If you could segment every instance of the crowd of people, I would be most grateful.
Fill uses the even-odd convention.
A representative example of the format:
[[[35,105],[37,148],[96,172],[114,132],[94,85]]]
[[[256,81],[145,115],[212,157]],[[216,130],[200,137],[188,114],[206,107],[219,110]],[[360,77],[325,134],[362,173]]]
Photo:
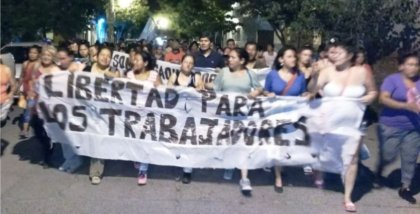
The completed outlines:
[[[415,171],[416,163],[420,150],[420,78],[419,65],[420,59],[417,53],[407,53],[401,54],[396,72],[387,76],[378,91],[375,81],[375,73],[366,62],[366,55],[364,50],[355,46],[350,40],[332,41],[316,52],[311,46],[295,47],[285,45],[276,53],[274,44],[267,44],[264,49],[254,42],[248,42],[242,47],[238,47],[233,39],[227,40],[225,48],[219,48],[214,45],[211,35],[203,34],[198,41],[187,43],[172,39],[168,41],[167,46],[153,46],[145,41],[128,45],[122,42],[115,46],[91,44],[85,41],[71,41],[56,48],[52,46],[38,47],[34,46],[29,49],[28,60],[24,62],[21,81],[14,84],[4,65],[1,65],[1,95],[2,107],[7,104],[6,99],[10,99],[10,92],[23,85],[22,97],[26,102],[22,120],[21,138],[27,138],[31,123],[37,137],[43,145],[45,157],[44,164],[48,166],[51,156],[51,143],[35,110],[37,96],[34,83],[43,74],[60,71],[81,72],[89,72],[112,78],[118,77],[151,82],[157,87],[162,84],[160,74],[155,70],[157,59],[181,65],[181,69],[170,76],[168,86],[190,87],[200,90],[214,90],[218,92],[235,92],[245,94],[252,98],[259,96],[301,96],[311,99],[318,97],[342,97],[357,98],[366,105],[372,104],[378,97],[383,108],[379,116],[378,136],[380,153],[376,184],[383,186],[382,169],[396,158],[397,154],[401,154],[402,186],[399,190],[399,196],[411,203],[417,203],[410,189]],[[355,183],[359,158],[365,159],[370,154],[361,141],[343,150],[334,145],[328,145],[343,162],[342,180],[344,185],[344,207],[346,211],[355,212],[356,208],[351,196]],[[131,69],[121,72],[112,68],[110,64],[113,51],[123,51],[129,54]],[[81,158],[63,145],[63,153],[66,160],[58,169],[72,173],[82,164]],[[91,158],[89,176],[92,184],[100,184],[103,175],[105,160]],[[216,68],[218,75],[212,83],[203,83],[200,73],[194,71],[194,67]],[[137,184],[142,185],[147,184],[149,163],[134,163],[134,167],[138,172]],[[243,194],[250,194],[252,189],[247,169],[242,168],[240,186]],[[274,190],[279,193],[283,192],[283,184],[281,174],[281,166],[274,166],[275,177]],[[323,183],[323,174],[307,166],[304,171],[314,175],[314,184],[322,189]],[[253,69],[272,68],[266,78],[265,85],[260,84]],[[183,168],[182,183],[191,183],[193,168]],[[231,180],[235,169],[226,169],[222,178]],[[371,121],[365,122],[361,126],[369,125]]]

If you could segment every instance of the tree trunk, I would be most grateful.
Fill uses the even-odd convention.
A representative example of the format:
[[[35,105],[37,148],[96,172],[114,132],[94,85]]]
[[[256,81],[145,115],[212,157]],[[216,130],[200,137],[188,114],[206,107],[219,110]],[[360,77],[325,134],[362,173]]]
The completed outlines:
[[[285,39],[284,34],[281,29],[273,27],[275,34],[280,41],[281,41],[283,47],[285,44]]]

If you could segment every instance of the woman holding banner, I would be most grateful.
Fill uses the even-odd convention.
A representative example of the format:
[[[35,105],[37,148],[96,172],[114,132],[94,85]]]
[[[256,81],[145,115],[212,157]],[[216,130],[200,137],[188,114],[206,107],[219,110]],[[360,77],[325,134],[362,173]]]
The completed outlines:
[[[203,89],[203,84],[201,78],[201,74],[198,72],[193,72],[194,64],[195,64],[195,60],[194,56],[190,54],[187,54],[182,57],[180,71],[173,73],[170,77],[168,82],[168,86],[172,86],[191,87],[196,89],[199,90]],[[183,168],[183,172],[182,181],[184,184],[188,184],[191,182],[192,172],[192,168]]]
[[[32,73],[32,79],[29,83],[28,99],[32,101],[28,101],[27,106],[32,112],[32,124],[35,135],[41,143],[43,148],[44,154],[44,160],[40,163],[46,168],[48,166],[52,152],[51,141],[43,127],[43,122],[37,115],[35,110],[38,97],[35,89],[37,81],[41,75],[60,71],[59,67],[54,63],[57,51],[55,47],[51,46],[43,46],[41,53],[40,63],[35,65],[34,70]]]
[[[330,66],[321,71],[318,79],[316,89],[314,94],[319,91],[323,97],[336,97],[355,98],[360,100],[363,104],[368,105],[374,101],[378,93],[375,84],[373,77],[370,72],[363,67],[359,66],[354,66],[354,62],[356,57],[356,52],[352,43],[349,39],[348,41],[334,43],[334,49],[335,53],[333,57],[334,66]],[[351,199],[351,195],[354,187],[357,172],[360,144],[360,140],[355,140],[351,142],[338,142],[324,138],[323,143],[323,151],[330,151],[320,155],[330,158],[341,160],[343,164],[341,173],[344,184],[344,209],[349,212],[356,212],[356,207]]]
[[[187,54],[182,57],[180,71],[171,74],[171,75],[168,82],[168,86],[177,86],[188,87],[192,87],[199,90],[203,89],[203,84],[201,78],[201,74],[198,72],[193,72],[194,64],[195,60],[194,56],[190,54]]]
[[[142,81],[152,83],[156,87],[162,84],[160,77],[158,72],[153,70],[156,66],[155,61],[149,53],[142,51],[136,51],[133,58],[133,70],[127,73],[127,78],[129,79]],[[135,163],[135,168],[139,170],[138,172],[137,185],[143,185],[147,184],[147,176],[149,164],[147,163]]]
[[[420,59],[416,53],[409,53],[401,56],[399,60],[400,72],[395,73],[386,77],[381,87],[380,97],[380,101],[384,106],[379,119],[378,135],[380,148],[380,163],[377,172],[377,179],[379,179],[385,166],[392,162],[396,157],[399,152],[401,155],[401,180],[402,186],[398,192],[401,198],[415,205],[416,200],[413,196],[414,194],[410,189],[415,173],[416,165],[416,161],[420,151],[420,80],[419,65]]]
[[[105,46],[100,48],[97,54],[97,63],[93,64],[90,70],[90,72],[98,75],[102,75],[107,78],[111,78],[118,77],[120,76],[119,72],[114,72],[112,71],[110,66],[112,54],[112,50],[108,47]],[[90,164],[89,175],[91,182],[93,185],[97,185],[101,183],[101,179],[104,169],[104,160],[101,159],[91,158]]]
[[[258,80],[254,72],[246,68],[249,59],[249,55],[244,49],[236,48],[230,51],[228,63],[229,67],[222,69],[216,78],[213,83],[206,84],[206,88],[213,89],[217,92],[233,92],[247,94],[249,98],[255,98],[263,93],[263,89]],[[250,180],[248,178],[248,170],[243,168],[241,171],[241,178],[240,182],[241,190],[244,195],[250,195],[252,189]],[[224,179],[228,180],[232,180],[234,169],[226,169],[224,175]]]
[[[90,71],[96,74],[103,75],[106,77],[110,78],[119,77],[121,76],[119,72],[113,71],[112,72],[110,64],[111,62],[112,52],[111,48],[105,46],[100,48],[97,54],[97,62],[93,64]]]
[[[306,87],[305,74],[296,68],[297,64],[296,49],[290,46],[286,46],[278,52],[273,66],[273,70],[267,75],[265,83],[265,89],[267,96],[271,97],[280,96],[300,96],[306,91]],[[277,193],[283,193],[283,187],[281,175],[281,166],[275,166],[275,181],[274,188]],[[293,125],[288,125],[284,127],[288,133],[297,130]]]

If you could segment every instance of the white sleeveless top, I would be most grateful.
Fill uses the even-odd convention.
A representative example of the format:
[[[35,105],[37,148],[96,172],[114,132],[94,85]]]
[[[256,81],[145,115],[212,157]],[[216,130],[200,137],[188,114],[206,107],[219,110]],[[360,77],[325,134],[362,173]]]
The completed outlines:
[[[159,77],[159,73],[156,71],[152,70],[149,75],[146,81],[148,81],[154,83],[157,79]],[[127,76],[128,79],[136,80],[135,76],[134,71],[129,71],[126,76]]]
[[[366,94],[366,87],[363,85],[347,85],[343,91],[343,86],[338,84],[334,82],[329,82],[324,86],[323,91],[323,96],[326,97],[337,97],[339,96],[351,98],[359,98]]]

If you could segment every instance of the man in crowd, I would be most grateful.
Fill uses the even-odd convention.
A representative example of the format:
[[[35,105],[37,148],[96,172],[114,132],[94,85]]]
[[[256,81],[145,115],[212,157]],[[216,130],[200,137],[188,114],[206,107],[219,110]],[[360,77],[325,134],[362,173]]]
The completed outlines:
[[[257,60],[257,44],[254,42],[247,42],[245,46],[245,49],[246,51],[249,55],[249,61],[246,66],[249,69],[258,69],[267,67],[265,63],[261,63],[263,62]]]
[[[165,54],[165,58],[164,56],[165,61],[177,64],[180,64],[182,58],[185,54],[181,49],[179,42],[176,40],[175,39],[172,43],[171,47],[171,51]]]
[[[226,47],[230,49],[230,50],[234,50],[232,49],[236,48],[236,44],[234,39],[228,39],[226,42]]]
[[[266,64],[267,67],[272,67],[275,59],[277,56],[277,54],[274,50],[274,45],[272,43],[268,43],[266,47],[266,51],[263,54]]]
[[[212,38],[211,36],[207,34],[202,34],[199,39],[200,43],[200,51],[196,54],[195,58],[196,58],[195,62],[195,66],[197,67],[212,68],[223,68],[224,66],[224,60],[222,56],[218,53],[215,51],[211,49],[213,42]]]

